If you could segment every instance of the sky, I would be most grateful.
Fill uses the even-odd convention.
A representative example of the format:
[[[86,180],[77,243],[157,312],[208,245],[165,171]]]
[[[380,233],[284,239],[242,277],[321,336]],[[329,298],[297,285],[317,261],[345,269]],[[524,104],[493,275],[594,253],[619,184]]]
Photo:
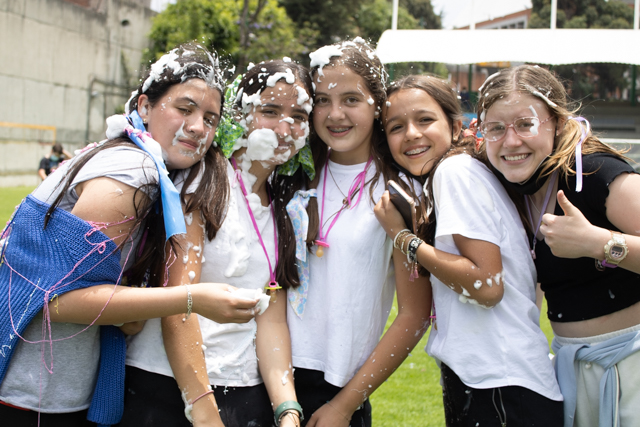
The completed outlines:
[[[522,10],[531,7],[531,0],[430,0],[436,13],[442,12],[442,22],[443,28],[448,29],[455,27],[462,27],[468,25],[471,21],[471,11],[473,6],[475,21],[479,22]],[[157,11],[163,10],[169,2],[175,3],[175,0],[151,0],[151,8]]]
[[[435,12],[438,13],[442,12],[442,28],[449,29],[456,27],[462,27],[470,24],[472,7],[473,5],[474,14],[476,23],[526,9],[531,7],[531,0],[431,0]]]

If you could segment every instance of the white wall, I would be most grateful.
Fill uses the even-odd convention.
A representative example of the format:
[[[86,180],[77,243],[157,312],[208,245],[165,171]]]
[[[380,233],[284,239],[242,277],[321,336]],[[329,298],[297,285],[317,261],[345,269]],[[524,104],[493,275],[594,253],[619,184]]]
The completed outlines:
[[[147,35],[151,25],[150,18],[156,14],[148,8],[150,0],[74,0],[88,6],[81,6],[65,0],[0,0],[0,186],[17,185],[36,185],[34,179],[40,158],[49,151],[54,132],[24,128],[38,126],[56,127],[56,142],[61,142],[68,151],[84,146],[86,142],[104,139],[104,118],[113,114],[117,106],[123,105],[132,90],[138,83],[142,52],[148,45]]]

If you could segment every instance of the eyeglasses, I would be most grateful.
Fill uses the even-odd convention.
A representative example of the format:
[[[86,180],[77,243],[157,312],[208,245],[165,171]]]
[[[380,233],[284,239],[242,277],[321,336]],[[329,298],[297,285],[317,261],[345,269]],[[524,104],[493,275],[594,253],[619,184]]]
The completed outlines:
[[[515,133],[519,136],[525,138],[530,138],[538,135],[538,130],[540,125],[545,123],[553,118],[553,115],[542,121],[535,117],[525,117],[516,119],[513,123],[509,124],[499,121],[481,123],[480,131],[487,142],[496,142],[502,140],[506,135],[508,128],[512,127]]]

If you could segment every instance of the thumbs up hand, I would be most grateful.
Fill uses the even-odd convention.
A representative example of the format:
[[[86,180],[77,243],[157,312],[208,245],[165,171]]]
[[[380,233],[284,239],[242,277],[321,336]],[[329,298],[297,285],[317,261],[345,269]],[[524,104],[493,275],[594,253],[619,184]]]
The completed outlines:
[[[603,258],[603,242],[600,246],[602,239],[601,231],[606,233],[604,241],[606,244],[608,237],[608,231],[599,227],[593,226],[584,216],[581,211],[572,204],[567,198],[561,189],[557,194],[557,202],[564,212],[565,216],[558,216],[548,213],[543,215],[540,231],[544,236],[545,241],[555,256],[565,258],[575,258],[584,257]]]

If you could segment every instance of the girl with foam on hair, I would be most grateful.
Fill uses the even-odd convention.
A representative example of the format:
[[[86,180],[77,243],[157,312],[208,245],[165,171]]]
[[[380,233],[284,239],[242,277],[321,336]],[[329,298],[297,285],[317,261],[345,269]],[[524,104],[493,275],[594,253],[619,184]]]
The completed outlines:
[[[400,365],[428,328],[431,297],[427,279],[418,277],[412,282],[406,265],[406,257],[397,251],[373,215],[373,207],[384,191],[386,179],[398,179],[397,172],[384,163],[381,152],[386,146],[379,118],[381,106],[385,103],[385,72],[373,49],[360,38],[324,47],[310,54],[315,90],[311,143],[314,150],[318,174],[306,191],[295,198],[308,198],[309,230],[298,229],[299,243],[308,242],[309,252],[303,254],[299,263],[302,285],[289,293],[288,322],[291,333],[296,392],[311,426],[371,425],[371,408],[368,398]],[[394,288],[397,293],[399,314],[381,339],[393,301]]]
[[[555,76],[543,68],[532,66],[519,66],[490,76],[480,90],[478,114],[485,142],[482,148],[503,185],[510,190],[528,227],[531,250],[537,269],[539,282],[548,302],[548,314],[555,336],[553,344],[558,379],[564,398],[565,426],[629,426],[639,424],[637,406],[640,402],[640,314],[640,215],[640,178],[619,152],[601,142],[590,131],[588,122],[569,107],[566,91]]]
[[[221,111],[222,79],[217,59],[200,46],[183,46],[170,52],[153,65],[148,76],[129,102],[130,114],[109,120],[108,140],[93,146],[60,167],[21,204],[4,231],[0,275],[2,329],[0,367],[0,417],[9,425],[110,425],[119,422],[123,407],[125,342],[122,332],[112,325],[174,314],[195,312],[218,319],[245,323],[253,316],[252,309],[256,301],[235,297],[226,285],[197,284],[178,288],[137,288],[118,286],[125,268],[129,285],[139,285],[145,276],[161,275],[164,268],[165,235],[173,241],[185,230],[179,195],[169,178],[171,173],[202,163],[208,166],[216,164],[218,157],[211,145]],[[222,210],[213,210],[206,214],[208,225],[219,223]],[[212,178],[214,192],[226,198]]]
[[[493,425],[528,426],[560,426],[562,417],[562,399],[548,355],[548,343],[539,326],[539,311],[536,306],[536,275],[526,242],[526,235],[516,208],[505,191],[485,164],[476,158],[474,133],[468,130],[462,131],[462,114],[457,95],[444,80],[430,76],[407,76],[388,88],[388,101],[383,111],[383,121],[392,159],[401,168],[425,183],[421,224],[416,235],[411,232],[385,192],[375,209],[376,215],[388,234],[412,262],[418,263],[430,272],[433,292],[435,319],[426,350],[440,364],[446,426]]]
[[[228,89],[226,106],[232,111],[223,118],[216,141],[228,158],[226,172],[229,182],[229,197],[224,220],[214,240],[197,234],[199,213],[194,211],[189,239],[193,245],[186,258],[177,260],[171,270],[171,282],[207,281],[228,283],[237,287],[253,299],[267,291],[265,312],[244,325],[225,325],[203,318],[177,316],[162,320],[162,332],[159,320],[147,322],[143,331],[130,340],[127,359],[127,401],[122,426],[183,425],[224,425],[228,427],[263,426],[299,426],[302,412],[297,402],[293,382],[289,333],[286,322],[286,289],[298,286],[292,225],[285,208],[293,193],[302,186],[305,174],[315,174],[309,148],[305,143],[308,134],[312,87],[310,75],[304,67],[289,61],[276,60],[257,64]],[[189,395],[183,404],[181,392]]]

